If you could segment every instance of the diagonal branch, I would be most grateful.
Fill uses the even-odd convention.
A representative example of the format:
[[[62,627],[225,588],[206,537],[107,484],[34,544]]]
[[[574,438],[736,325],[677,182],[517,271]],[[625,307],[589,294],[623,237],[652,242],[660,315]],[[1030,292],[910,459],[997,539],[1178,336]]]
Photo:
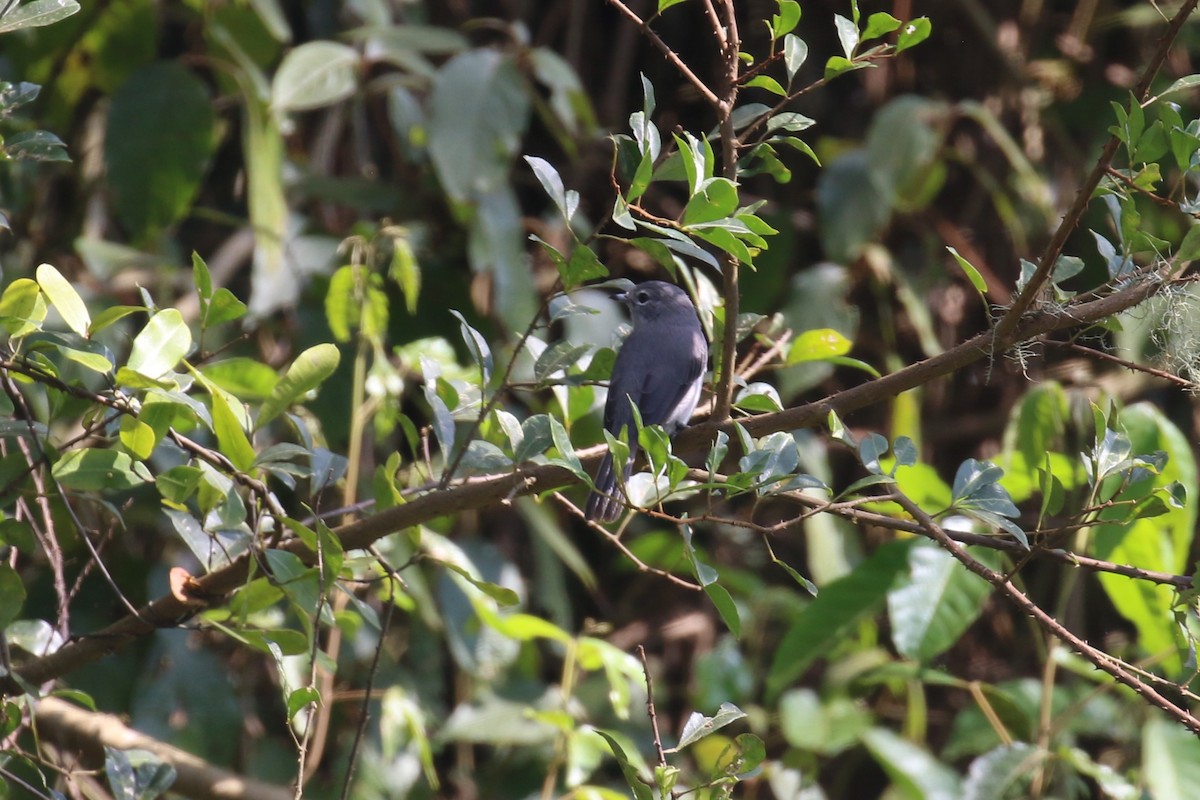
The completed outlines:
[[[291,800],[292,794],[288,789],[236,774],[215,766],[198,757],[128,727],[115,715],[91,712],[53,696],[46,696],[35,702],[34,711],[37,731],[41,737],[56,744],[66,752],[83,755],[87,764],[93,767],[104,765],[104,746],[122,750],[139,749],[151,752],[161,761],[174,767],[177,776],[170,793],[203,800]]]
[[[642,33],[705,99],[712,106],[720,112],[721,102],[715,94],[686,64],[678,54],[674,51],[650,28],[649,24],[640,17],[621,0],[609,0],[610,4],[639,28]]]

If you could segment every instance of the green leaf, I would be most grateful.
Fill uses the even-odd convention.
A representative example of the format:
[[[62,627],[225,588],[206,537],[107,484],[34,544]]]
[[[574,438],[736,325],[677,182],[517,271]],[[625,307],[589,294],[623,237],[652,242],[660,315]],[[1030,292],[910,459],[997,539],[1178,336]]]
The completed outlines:
[[[966,258],[959,254],[955,248],[948,246],[945,248],[954,258],[978,293],[982,296],[986,294],[987,290],[986,282],[976,267],[969,262]]]
[[[808,58],[808,46],[806,42],[793,34],[789,34],[784,37],[783,48],[785,65],[789,86],[793,80],[796,74]]]
[[[16,572],[7,562],[0,562],[0,631],[16,620],[23,606],[26,596],[24,586],[20,576]]]
[[[80,4],[74,0],[35,0],[11,9],[4,17],[0,18],[0,33],[49,25],[71,16],[80,10]]]
[[[441,67],[433,83],[428,124],[430,156],[442,186],[451,199],[458,202],[468,201],[506,185],[512,157],[516,154],[529,119],[530,101],[524,78],[513,56],[493,48],[479,48],[457,55]]]
[[[469,324],[461,313],[451,308],[450,313],[458,319],[460,323],[461,336],[481,373],[481,387],[485,388],[490,382],[494,366],[492,353],[486,339],[474,328]]]
[[[1001,800],[1009,796],[1008,792],[1045,757],[1045,753],[1032,745],[1022,742],[1014,742],[996,748],[975,759],[969,767],[967,778],[962,787],[962,800]]]
[[[935,758],[924,749],[885,728],[873,728],[863,733],[862,740],[867,749],[884,770],[898,791],[898,796],[905,798],[921,798],[929,800],[960,800],[963,796],[960,779],[956,772]]]
[[[1190,261],[1200,258],[1200,224],[1192,223],[1189,226],[1179,247],[1176,256],[1177,260],[1182,261]]]
[[[213,428],[217,438],[221,453],[227,457],[236,469],[242,472],[248,472],[254,465],[256,454],[238,417],[232,409],[223,392],[216,390],[211,392],[212,406]]]
[[[772,16],[770,24],[773,39],[777,39],[794,30],[801,17],[801,5],[795,0],[779,0],[779,13]]]
[[[287,699],[287,720],[292,721],[300,711],[311,705],[318,706],[322,703],[319,691],[314,687],[309,686],[298,688],[290,692]]]
[[[150,457],[157,443],[154,429],[149,425],[135,417],[127,415],[121,418],[119,434],[120,441],[127,451],[135,458],[142,461]]]
[[[733,182],[725,178],[712,178],[701,183],[701,190],[689,200],[684,212],[682,221],[685,226],[697,225],[727,218],[737,210],[739,201],[737,187]]]
[[[205,84],[178,61],[161,61],[141,68],[123,81],[111,101],[105,138],[106,180],[114,196],[115,211],[123,224],[137,239],[149,239],[159,231],[176,223],[190,208],[216,146],[215,117],[209,91]]]
[[[1142,774],[1153,797],[1160,800],[1184,800],[1194,794],[1196,786],[1200,785],[1200,739],[1176,722],[1166,720],[1161,714],[1154,712],[1142,727]]]
[[[658,0],[658,13],[660,14],[668,8],[686,1],[687,0]]]
[[[790,366],[801,362],[827,360],[834,357],[843,356],[851,350],[853,343],[839,332],[830,328],[808,330],[798,336],[789,349],[786,364]]]
[[[65,279],[57,269],[49,264],[41,264],[36,271],[37,283],[70,329],[81,336],[87,337],[91,322],[90,315],[82,299],[71,284]]]
[[[950,648],[982,612],[983,605],[991,591],[991,585],[965,568],[948,552],[933,544],[921,543],[910,548],[908,556],[909,576],[888,593],[888,609],[893,641],[898,652],[904,657],[926,663]]]
[[[274,76],[271,89],[271,106],[277,113],[310,110],[334,104],[351,96],[357,88],[361,57],[355,48],[333,41],[319,40],[304,43],[291,50],[284,58]]]
[[[560,270],[565,289],[570,289],[590,280],[607,277],[609,272],[590,247],[584,244],[578,244],[571,253],[571,257]]]
[[[247,305],[237,298],[226,288],[222,287],[217,289],[202,322],[202,327],[206,329],[241,318],[247,311]]]
[[[877,12],[870,15],[861,36],[861,40],[867,40],[879,37],[896,30],[901,26],[900,20],[885,12]]]
[[[746,713],[732,703],[725,702],[720,705],[716,715],[709,717],[694,711],[686,721],[680,736],[680,741],[672,751],[678,751],[698,741],[733,722],[746,717]]]
[[[846,60],[852,60],[860,40],[859,32],[855,22],[841,15],[835,14],[834,21],[837,34]]]
[[[241,400],[252,402],[262,402],[270,396],[279,380],[278,372],[262,362],[249,357],[234,357],[219,361],[206,363],[199,368],[200,373],[212,383]]]
[[[158,475],[155,480],[155,484],[164,500],[179,505],[185,504],[197,490],[201,481],[202,472],[199,468],[185,465],[181,465],[172,468]]]
[[[19,338],[40,329],[47,312],[47,306],[41,289],[35,281],[25,278],[20,278],[10,283],[0,298],[0,320],[11,338]]]
[[[847,575],[822,587],[820,594],[795,617],[776,650],[767,679],[768,696],[775,698],[805,672],[813,661],[829,652],[830,647],[860,619],[872,613],[885,602],[889,591],[908,563],[908,552],[911,542],[902,540],[885,544]]]
[[[66,489],[98,492],[107,490],[118,491],[130,489],[142,484],[145,480],[134,472],[132,459],[128,454],[114,450],[83,448],[67,452],[52,468],[52,477]]]
[[[636,768],[619,743],[609,734],[601,730],[595,732],[606,741],[611,749],[616,759],[624,777],[627,785],[636,800],[656,800],[650,786],[643,781]],[[660,0],[660,5],[663,3],[682,2],[682,0]]]
[[[254,428],[259,429],[320,385],[336,370],[340,359],[340,352],[334,344],[324,343],[307,349],[298,356],[272,391],[270,396],[260,409]]]
[[[574,451],[568,434],[560,422],[555,417],[548,417],[552,440],[559,454],[557,458],[551,460],[551,462],[562,466],[570,471],[577,477],[586,480],[590,479]]]
[[[100,311],[92,321],[86,336],[91,337],[127,316],[147,310],[141,306],[118,305],[116,306],[109,306]]]
[[[573,190],[567,191],[556,169],[546,160],[532,156],[524,156],[525,160],[529,165],[545,191],[558,209],[564,220],[569,226],[579,203],[579,193]]]
[[[896,48],[896,53],[902,52],[922,42],[929,37],[931,30],[930,20],[926,17],[921,17],[910,21],[902,27],[897,39]]]
[[[786,97],[788,93],[784,87],[780,85],[778,81],[769,76],[763,75],[759,75],[744,84],[745,88],[762,88],[780,97]]]
[[[152,380],[156,380],[171,372],[193,347],[190,329],[177,309],[164,309],[153,316],[142,331],[135,337],[127,364],[128,369]]]

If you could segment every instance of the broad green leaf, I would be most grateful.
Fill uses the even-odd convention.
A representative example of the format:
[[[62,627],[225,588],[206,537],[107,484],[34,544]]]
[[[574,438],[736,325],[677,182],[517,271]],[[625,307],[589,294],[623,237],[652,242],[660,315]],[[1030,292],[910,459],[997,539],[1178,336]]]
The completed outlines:
[[[773,39],[777,39],[791,32],[797,25],[801,17],[801,4],[795,0],[778,0],[779,13],[771,17],[770,26]]]
[[[53,478],[64,487],[71,490],[96,492],[108,490],[118,491],[130,489],[140,485],[144,482],[143,478],[135,473],[133,461],[128,454],[114,450],[81,448],[67,452],[52,468]]]
[[[90,324],[87,334],[90,337],[103,330],[120,320],[132,314],[147,311],[143,306],[117,305],[119,306],[109,306],[100,311]]]
[[[151,317],[145,328],[135,337],[127,364],[128,369],[153,380],[157,380],[173,370],[192,348],[192,338],[190,329],[177,309],[164,309]]]
[[[357,50],[341,43],[327,40],[305,42],[291,50],[284,58],[274,76],[271,89],[271,106],[277,113],[310,110],[334,104],[351,96],[357,88],[361,58]]]
[[[127,415],[121,418],[119,436],[121,443],[130,454],[135,458],[143,461],[150,457],[157,443],[154,429],[149,425],[135,417]]]
[[[928,751],[885,728],[874,728],[863,733],[862,739],[869,752],[882,767],[898,791],[900,797],[927,800],[964,800],[959,776],[955,771],[932,756]]]
[[[981,296],[986,294],[987,290],[987,284],[983,277],[975,266],[970,263],[966,258],[959,254],[955,248],[948,246],[945,249],[952,255],[971,283],[976,290]]]
[[[896,30],[901,26],[900,20],[885,12],[877,12],[871,14],[868,18],[866,25],[862,32],[861,39],[867,40],[879,37]]]
[[[912,20],[903,25],[897,38],[896,53],[902,52],[922,42],[929,37],[931,30],[930,20],[926,17],[921,17]]]
[[[832,645],[861,618],[874,612],[885,602],[888,592],[907,566],[910,541],[900,540],[884,545],[845,576],[822,587],[820,594],[797,615],[777,647],[767,679],[767,692],[770,697],[776,697],[805,672],[813,661],[827,653]]]
[[[835,29],[846,60],[852,60],[860,40],[859,32],[855,22],[839,14],[834,14]]]
[[[968,770],[967,778],[962,787],[962,800],[1002,800],[1009,796],[1009,790],[1044,758],[1044,753],[1032,745],[1022,742],[1015,742],[995,748],[974,760]]]
[[[769,76],[763,75],[759,75],[746,82],[745,88],[762,88],[773,94],[782,97],[786,97],[788,93],[786,89],[775,79]]]
[[[834,755],[857,743],[860,735],[870,727],[873,718],[867,710],[848,697],[832,697],[823,699],[812,689],[802,688],[788,691],[781,697],[778,705],[781,732],[789,744],[795,747],[826,755]]]
[[[1200,739],[1176,722],[1164,719],[1162,715],[1156,712],[1151,715],[1142,728],[1142,774],[1155,800],[1189,800],[1195,793],[1196,787],[1200,785]]]
[[[263,403],[255,423],[255,430],[261,428],[293,404],[299,401],[309,392],[315,389],[335,371],[340,359],[340,354],[335,344],[323,343],[310,348],[299,355],[272,391],[270,397]]]
[[[237,416],[232,409],[224,393],[218,390],[211,393],[213,426],[221,452],[228,458],[235,468],[242,472],[250,471],[255,461],[256,454]]]
[[[90,315],[82,299],[74,288],[54,266],[43,263],[36,270],[37,282],[45,294],[69,328],[81,336],[87,337],[91,322]]]
[[[680,741],[673,750],[681,750],[735,721],[743,718],[747,715],[733,703],[722,703],[715,716],[709,717],[694,711],[686,721],[680,736]]]
[[[0,18],[0,33],[49,25],[71,16],[80,10],[80,4],[74,0],[34,0],[11,9],[4,17]]]
[[[10,283],[0,298],[0,320],[10,336],[16,338],[21,337],[40,329],[47,312],[47,306],[42,292],[38,284],[31,279],[20,278]]]
[[[453,201],[464,202],[494,191],[506,183],[513,156],[517,153],[529,119],[530,105],[529,94],[515,57],[493,48],[477,48],[457,55],[440,68],[433,83],[428,123],[429,152],[442,187]]]
[[[969,571],[948,552],[933,544],[921,543],[910,548],[908,555],[909,575],[888,593],[888,609],[893,641],[898,652],[904,657],[927,663],[951,647],[982,612],[983,605],[991,591],[990,584]]]
[[[808,46],[806,42],[795,35],[789,34],[784,37],[783,49],[785,65],[789,86],[796,74],[808,58]]]
[[[851,350],[853,343],[835,329],[824,328],[806,331],[798,336],[789,349],[786,363],[790,366],[801,362],[826,360],[834,357],[843,356]]]
[[[637,769],[622,747],[613,736],[601,730],[596,731],[609,745],[625,779],[627,785],[636,800],[656,800],[650,786],[645,783],[639,774]],[[660,0],[660,2],[670,2],[670,0]]]
[[[713,178],[703,183],[700,191],[690,199],[684,211],[683,222],[685,226],[697,225],[727,218],[737,210],[739,201],[737,187],[733,182],[725,178]]]
[[[215,117],[208,87],[179,61],[160,61],[141,68],[124,81],[112,98],[105,137],[106,181],[114,196],[114,206],[119,218],[134,239],[145,240],[180,220],[191,206],[216,145]]]
[[[241,400],[251,402],[262,402],[270,396],[279,380],[277,372],[263,362],[248,357],[234,357],[228,359],[207,363],[199,368],[200,373],[212,383]]]

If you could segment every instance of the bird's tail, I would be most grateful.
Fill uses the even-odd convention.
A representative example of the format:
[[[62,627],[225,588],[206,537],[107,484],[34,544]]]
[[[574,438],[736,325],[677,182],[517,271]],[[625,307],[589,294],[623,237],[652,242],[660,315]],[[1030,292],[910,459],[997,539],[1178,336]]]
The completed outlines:
[[[595,490],[589,496],[585,510],[585,519],[601,522],[613,522],[619,517],[623,507],[616,484],[611,454],[606,454],[597,470],[594,481]],[[627,477],[631,465],[626,467]]]

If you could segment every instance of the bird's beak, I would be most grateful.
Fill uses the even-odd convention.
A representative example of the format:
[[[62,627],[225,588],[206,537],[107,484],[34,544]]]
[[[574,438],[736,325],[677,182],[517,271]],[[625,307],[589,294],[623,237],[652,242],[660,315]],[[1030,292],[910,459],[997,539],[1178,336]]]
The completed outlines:
[[[629,298],[628,292],[620,291],[613,295],[613,299],[623,304],[628,304]]]

